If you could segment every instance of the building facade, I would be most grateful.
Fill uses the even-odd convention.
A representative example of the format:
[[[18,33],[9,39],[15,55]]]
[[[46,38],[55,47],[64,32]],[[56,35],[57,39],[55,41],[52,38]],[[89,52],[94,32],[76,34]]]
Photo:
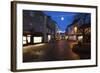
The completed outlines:
[[[91,14],[87,13],[79,13],[81,14],[77,14],[75,17],[73,22],[71,23],[73,24],[68,25],[66,29],[66,36],[68,36],[68,40],[74,40],[82,42],[90,42],[91,40]]]
[[[44,42],[42,43],[48,42],[53,38],[55,38],[55,34],[57,33],[56,29],[57,31],[56,26],[57,28],[56,23],[53,19],[52,21],[52,18],[41,11],[35,11],[23,10],[23,36],[24,40],[23,40],[25,44],[30,44],[40,43]],[[27,41],[30,40],[30,42]],[[26,39],[26,43],[25,42]]]

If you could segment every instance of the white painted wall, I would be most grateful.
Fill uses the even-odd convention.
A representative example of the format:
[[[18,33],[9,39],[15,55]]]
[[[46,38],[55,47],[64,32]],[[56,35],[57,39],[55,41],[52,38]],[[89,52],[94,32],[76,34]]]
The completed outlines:
[[[10,7],[11,9],[10,5],[10,1],[12,0],[0,0],[0,73],[14,73],[10,71],[10,28],[11,30],[10,25]],[[93,73],[99,73],[100,71],[100,64],[99,67],[85,68],[68,69],[53,70],[39,71],[35,71],[34,73],[88,73],[86,72]],[[99,5],[99,7],[100,7],[99,3],[100,4],[99,0],[31,0],[29,1],[44,2],[58,3],[71,4],[76,4],[91,5]],[[100,55],[100,49],[98,49],[99,52],[98,53],[99,57]],[[26,73],[32,73],[34,72],[32,71],[28,72],[25,72]],[[98,38],[98,43],[100,43],[100,38]],[[99,32],[100,30],[100,25],[98,25],[99,31],[98,29]],[[97,37],[100,37],[100,33],[98,33],[99,36]],[[99,65],[100,63],[100,57],[99,58]],[[100,13],[100,9],[99,12],[97,13]],[[100,19],[99,17],[98,21]],[[100,23],[100,20],[99,22],[98,24]],[[25,73],[23,72],[21,72],[21,73]],[[21,0],[23,1],[25,0]],[[98,47],[100,48],[100,46]],[[99,15],[100,17],[100,14]]]

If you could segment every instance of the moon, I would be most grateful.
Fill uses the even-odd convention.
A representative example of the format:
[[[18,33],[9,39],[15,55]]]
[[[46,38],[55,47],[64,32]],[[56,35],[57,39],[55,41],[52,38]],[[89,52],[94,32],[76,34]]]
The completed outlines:
[[[64,17],[61,17],[62,22],[64,19]]]

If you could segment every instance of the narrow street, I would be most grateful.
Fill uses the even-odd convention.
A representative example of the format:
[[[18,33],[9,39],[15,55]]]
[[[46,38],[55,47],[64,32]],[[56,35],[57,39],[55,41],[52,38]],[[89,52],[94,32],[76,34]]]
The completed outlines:
[[[55,61],[58,60],[56,61],[61,60],[75,60],[79,59],[79,56],[72,51],[72,47],[74,43],[75,44],[76,43],[72,41],[62,40],[58,40],[60,41],[56,41],[51,43],[45,43],[33,45],[28,46],[23,48],[23,62],[27,62],[42,61]]]
[[[86,59],[90,59],[91,57],[91,13],[66,12],[52,11],[43,11],[27,10],[23,10],[23,53],[22,51],[23,57],[23,62],[30,62],[47,61],[51,61],[68,60],[73,60]],[[73,45],[76,44],[78,45]]]

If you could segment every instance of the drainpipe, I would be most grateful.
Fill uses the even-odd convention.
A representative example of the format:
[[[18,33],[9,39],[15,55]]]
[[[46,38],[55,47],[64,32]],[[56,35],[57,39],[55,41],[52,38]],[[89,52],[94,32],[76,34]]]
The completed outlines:
[[[45,15],[44,14],[44,18],[43,31],[43,42],[46,43],[47,41],[47,30],[46,25],[47,21],[45,20],[47,20],[47,16]]]

